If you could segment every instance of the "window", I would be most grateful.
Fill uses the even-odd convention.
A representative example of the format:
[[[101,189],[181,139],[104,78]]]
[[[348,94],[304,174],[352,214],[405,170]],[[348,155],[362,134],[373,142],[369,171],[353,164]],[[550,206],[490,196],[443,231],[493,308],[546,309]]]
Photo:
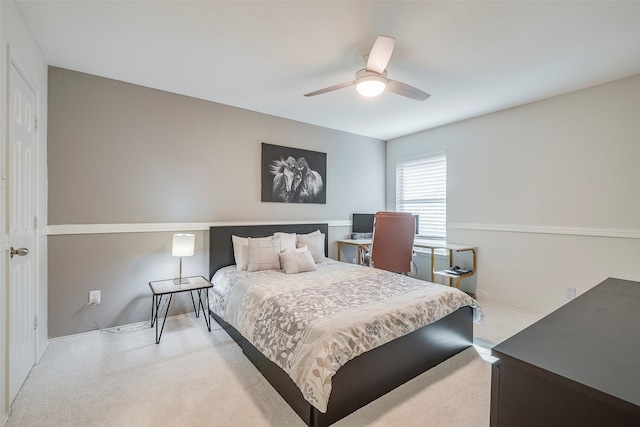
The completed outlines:
[[[419,215],[419,225],[418,236],[424,238],[438,240],[446,240],[446,153],[442,152],[422,157],[399,160],[396,165],[396,211],[403,212],[409,212],[415,215]]]

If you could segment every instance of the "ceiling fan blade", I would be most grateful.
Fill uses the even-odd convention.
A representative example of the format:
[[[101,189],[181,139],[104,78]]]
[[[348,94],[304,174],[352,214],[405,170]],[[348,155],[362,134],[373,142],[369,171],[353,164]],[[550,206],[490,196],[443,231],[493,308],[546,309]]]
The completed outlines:
[[[423,101],[430,97],[431,95],[421,90],[401,82],[389,79],[387,81],[386,89],[397,94],[414,99],[421,101]]]
[[[366,69],[369,71],[373,71],[381,74],[386,68],[393,52],[395,43],[395,39],[391,37],[379,35],[371,50],[367,60]]]
[[[308,93],[303,96],[308,97],[314,96],[333,91],[347,87],[351,86],[356,82],[354,81],[350,81],[352,82],[347,82],[332,86],[312,92]]]

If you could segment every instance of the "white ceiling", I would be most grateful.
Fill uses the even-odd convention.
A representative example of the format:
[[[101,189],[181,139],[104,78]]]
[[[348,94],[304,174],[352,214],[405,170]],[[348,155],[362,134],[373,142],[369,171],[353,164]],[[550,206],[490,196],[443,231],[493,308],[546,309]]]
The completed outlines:
[[[640,1],[491,2],[373,1],[195,1],[19,1],[18,5],[48,64],[304,122],[385,140],[588,87],[640,73]],[[354,79],[355,72],[363,67],[363,57],[380,34],[396,37],[395,51],[387,68],[390,78],[410,84],[433,95],[423,103],[387,92],[374,99],[360,97],[352,87],[306,99],[302,94]]]

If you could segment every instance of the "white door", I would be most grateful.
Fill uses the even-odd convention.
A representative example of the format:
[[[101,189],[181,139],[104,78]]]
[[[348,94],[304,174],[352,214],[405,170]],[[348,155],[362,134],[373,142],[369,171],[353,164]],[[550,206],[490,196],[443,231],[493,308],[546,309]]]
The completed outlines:
[[[13,401],[34,364],[36,359],[35,308],[36,306],[35,218],[36,184],[35,180],[36,146],[36,131],[35,127],[36,97],[34,90],[30,87],[12,62],[10,69],[9,82],[9,99],[8,192],[9,241],[13,255],[9,262],[8,337],[9,343],[9,402]]]

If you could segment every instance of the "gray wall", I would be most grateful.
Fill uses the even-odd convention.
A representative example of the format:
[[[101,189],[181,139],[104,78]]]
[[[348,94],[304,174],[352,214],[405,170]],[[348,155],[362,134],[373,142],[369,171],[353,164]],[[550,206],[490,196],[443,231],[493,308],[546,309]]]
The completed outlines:
[[[538,315],[544,315],[566,303],[565,288],[574,287],[579,295],[610,276],[640,281],[640,198],[636,196],[640,179],[640,75],[400,138],[387,143],[387,209],[395,209],[395,165],[398,159],[442,151],[447,152],[447,237],[449,242],[478,246],[477,296],[480,300]]]
[[[385,142],[377,140],[72,71],[49,67],[49,130],[48,134],[49,224],[49,337],[57,337],[107,327],[142,321],[149,319],[151,302],[148,281],[174,277],[179,262],[169,254],[172,231],[196,228],[197,244],[196,256],[184,259],[184,272],[188,275],[207,275],[208,252],[206,231],[191,224],[275,221],[330,221],[330,255],[335,257],[335,240],[346,237],[351,213],[380,211],[385,205]],[[260,159],[262,142],[323,152],[327,153],[327,204],[298,204],[260,203]],[[102,304],[93,308],[87,307],[88,291],[102,290]],[[179,298],[170,315],[189,310],[190,299]],[[134,231],[163,224],[162,230],[147,233],[125,232],[132,223]]]

